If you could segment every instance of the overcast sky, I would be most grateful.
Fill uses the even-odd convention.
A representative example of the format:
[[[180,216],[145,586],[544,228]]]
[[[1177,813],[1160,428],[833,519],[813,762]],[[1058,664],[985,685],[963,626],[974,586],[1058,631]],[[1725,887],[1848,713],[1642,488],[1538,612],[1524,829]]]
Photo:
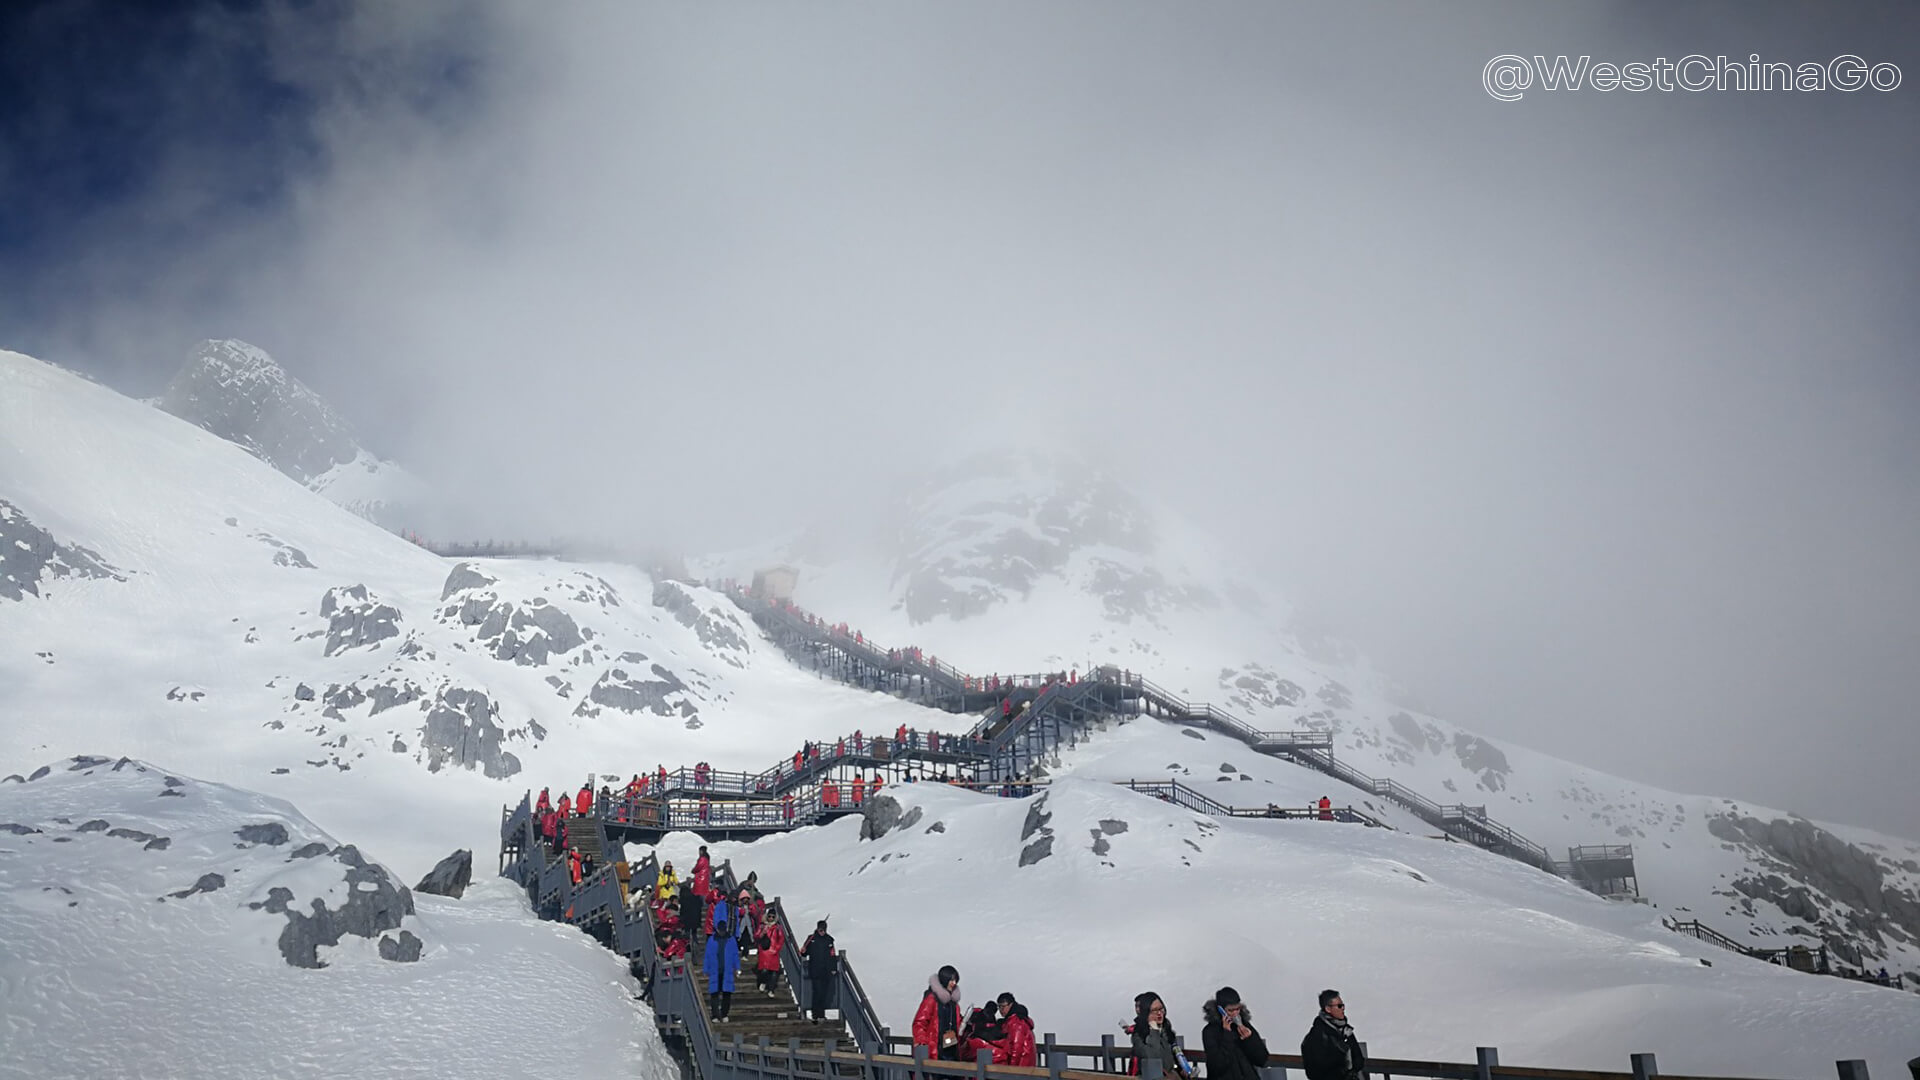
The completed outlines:
[[[14,3],[0,23],[0,340],[135,392],[154,393],[198,337],[238,335],[263,346],[352,417],[375,447],[450,485],[485,528],[528,535],[619,530],[700,546],[738,543],[881,492],[895,469],[1029,430],[1072,443],[1272,566],[1274,582],[1457,723],[1629,776],[1920,836],[1920,734],[1910,685],[1920,648],[1920,9],[1754,5],[1325,5],[1229,3],[467,4],[422,0],[399,5]],[[1912,76],[1894,92],[1530,92],[1502,103],[1481,88],[1489,57],[1540,53],[1623,63],[1702,54],[1798,63],[1854,53]]]

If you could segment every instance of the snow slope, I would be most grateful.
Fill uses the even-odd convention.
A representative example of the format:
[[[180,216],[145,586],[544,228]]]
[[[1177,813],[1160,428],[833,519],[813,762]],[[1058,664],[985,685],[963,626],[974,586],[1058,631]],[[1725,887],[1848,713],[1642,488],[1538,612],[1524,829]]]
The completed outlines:
[[[329,832],[378,838],[374,855],[416,878],[453,847],[495,851],[498,810],[525,788],[706,759],[721,767],[765,766],[807,737],[965,721],[824,682],[787,664],[722,597],[618,566],[499,560],[459,563],[441,559],[337,507],[236,446],[164,413],[23,355],[0,352],[0,713],[6,717],[0,764],[11,770],[107,746],[294,801]]]
[[[284,888],[296,913],[319,901],[336,910],[373,887],[352,882],[337,842],[281,800],[185,778],[140,761],[58,761],[32,779],[0,780],[0,941],[0,1077],[521,1077],[530,1033],[566,1032],[540,1044],[566,1076],[604,1070],[662,1080],[678,1076],[621,962],[576,931],[532,920],[520,892],[496,877],[479,879],[461,900],[419,894],[393,934],[417,938],[419,957],[409,962],[384,959],[377,940],[350,935],[316,950],[324,968],[290,966],[278,941],[292,923],[272,900]]]
[[[1668,912],[1767,947],[1826,939],[1845,962],[1906,972],[1920,986],[1920,843],[1850,827],[1812,822],[1752,803],[1665,791],[1491,739],[1416,708],[1351,645],[1320,635],[1251,583],[1261,578],[1226,563],[1206,539],[1080,461],[1005,454],[971,460],[933,474],[892,512],[896,537],[859,557],[822,562],[821,549],[858,550],[864,538],[833,538],[718,556],[699,564],[705,574],[745,578],[755,567],[783,561],[801,569],[797,603],[887,645],[912,645],[976,675],[1114,665],[1140,673],[1188,700],[1211,702],[1263,730],[1318,729],[1332,733],[1337,756],[1371,776],[1397,780],[1436,802],[1486,806],[1488,814],[1562,857],[1573,845],[1632,843],[1642,892]],[[1316,790],[1331,782],[1315,773],[1307,783]]]
[[[1498,1046],[1506,1063],[1625,1071],[1631,1052],[1653,1051],[1663,1072],[1791,1078],[1830,1075],[1838,1058],[1865,1057],[1875,1075],[1897,1075],[1920,1030],[1920,996],[1773,967],[1668,933],[1645,906],[1613,904],[1498,855],[1395,831],[1319,822],[1207,818],[1107,783],[1069,775],[1035,798],[1006,801],[931,783],[889,787],[905,814],[898,828],[863,842],[858,818],[710,850],[780,895],[796,928],[825,916],[887,1026],[906,1031],[931,972],[954,963],[969,1005],[1009,990],[1030,1007],[1038,1031],[1089,1044],[1130,1016],[1132,995],[1152,989],[1167,999],[1176,1030],[1198,1045],[1201,1003],[1224,983],[1241,991],[1272,1050],[1296,1053],[1322,987],[1341,989],[1361,1036],[1376,1056],[1471,1062],[1475,1045]],[[698,839],[675,833],[658,848],[665,858],[690,861]],[[1136,768],[1147,768],[1163,751],[1143,736]],[[1126,767],[1122,753],[1108,753],[1101,768]]]

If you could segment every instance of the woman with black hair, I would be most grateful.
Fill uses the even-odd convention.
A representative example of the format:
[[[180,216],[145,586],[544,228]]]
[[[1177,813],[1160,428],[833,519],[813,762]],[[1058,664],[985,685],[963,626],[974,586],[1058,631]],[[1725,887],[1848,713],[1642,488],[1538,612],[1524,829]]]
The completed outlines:
[[[1192,1073],[1185,1061],[1162,999],[1155,992],[1146,992],[1135,996],[1135,1020],[1126,1029],[1131,1036],[1133,1056],[1130,1072],[1136,1075],[1143,1073],[1143,1060],[1158,1060],[1161,1064],[1161,1075],[1171,1080],[1189,1078]]]
[[[928,1058],[947,1060],[961,1060],[959,974],[952,965],[944,965],[932,977],[915,1016],[912,1027],[914,1045],[925,1047]]]

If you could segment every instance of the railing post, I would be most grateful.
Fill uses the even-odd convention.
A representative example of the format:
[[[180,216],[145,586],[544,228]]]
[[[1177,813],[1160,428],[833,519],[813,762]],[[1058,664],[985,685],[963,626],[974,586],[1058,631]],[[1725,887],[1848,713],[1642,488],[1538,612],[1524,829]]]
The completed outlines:
[[[1836,1063],[1840,1080],[1869,1080],[1867,1063],[1863,1060],[1855,1059],[1853,1060],[1841,1060]]]
[[[926,1077],[924,1066],[927,1059],[927,1048],[916,1043],[912,1047],[912,1055],[916,1068],[908,1075],[915,1080],[919,1080]]]
[[[1056,1033],[1048,1032],[1043,1034],[1043,1040],[1041,1049],[1044,1056],[1043,1060],[1050,1060],[1055,1052],[1056,1040]]]
[[[993,1051],[989,1048],[983,1047],[976,1052],[975,1067],[975,1074],[976,1080],[986,1080],[989,1067],[992,1062]]]
[[[1492,1071],[1498,1064],[1498,1057],[1497,1048],[1489,1047],[1477,1047],[1476,1052],[1476,1074],[1477,1080],[1492,1080]]]
[[[792,1080],[798,1073],[798,1056],[800,1052],[800,1040],[796,1038],[789,1038],[785,1072],[788,1080]]]
[[[1631,1070],[1635,1080],[1651,1080],[1658,1075],[1654,1053],[1632,1053],[1631,1058]]]
[[[1102,1035],[1101,1042],[1101,1060],[1100,1071],[1110,1073],[1115,1071],[1115,1038],[1111,1033]]]
[[[1047,1067],[1050,1080],[1060,1080],[1062,1071],[1066,1069],[1066,1054],[1051,1051],[1047,1058]],[[1863,1075],[1859,1080],[1866,1080]]]

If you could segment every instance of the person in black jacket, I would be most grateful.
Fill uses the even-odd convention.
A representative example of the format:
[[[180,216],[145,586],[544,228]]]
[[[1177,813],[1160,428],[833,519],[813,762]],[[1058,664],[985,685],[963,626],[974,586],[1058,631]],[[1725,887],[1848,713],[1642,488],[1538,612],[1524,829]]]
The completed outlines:
[[[838,965],[834,939],[827,929],[827,921],[822,919],[803,944],[801,951],[811,989],[810,1022],[818,1024],[833,1003]]]
[[[1320,1010],[1301,1045],[1304,1070],[1310,1080],[1360,1080],[1365,1076],[1366,1056],[1346,1018],[1346,1009],[1339,991],[1328,988],[1319,994]]]
[[[1204,1006],[1206,1021],[1202,1034],[1208,1080],[1259,1080],[1257,1069],[1268,1064],[1269,1055],[1265,1043],[1251,1023],[1250,1014],[1233,987],[1223,987]]]

